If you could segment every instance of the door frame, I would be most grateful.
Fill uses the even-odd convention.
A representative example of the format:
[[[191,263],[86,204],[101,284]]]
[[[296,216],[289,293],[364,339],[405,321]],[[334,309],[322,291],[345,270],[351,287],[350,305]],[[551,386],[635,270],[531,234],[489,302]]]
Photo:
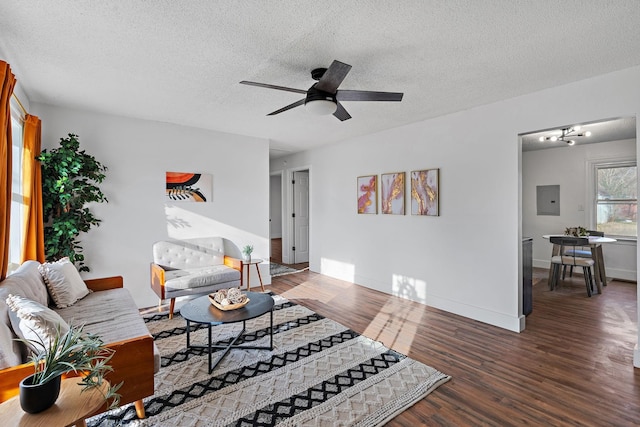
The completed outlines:
[[[286,169],[284,176],[287,178],[282,180],[285,191],[283,193],[283,202],[286,206],[283,207],[283,213],[284,217],[283,224],[282,251],[282,260],[284,264],[291,264],[294,259],[292,248],[294,232],[294,225],[292,216],[294,208],[293,197],[293,184],[292,184],[294,172],[308,171],[309,175],[309,258],[311,261],[312,243],[311,237],[312,223],[312,190],[313,186],[312,181],[312,167],[309,165]]]
[[[285,200],[284,196],[286,188],[285,189],[284,170],[278,170],[276,171],[270,172],[269,176],[280,176],[280,210],[281,214],[279,220],[281,224],[281,239],[285,232]],[[269,224],[269,259],[271,259],[272,254],[271,241],[272,237],[271,232],[271,221]],[[269,217],[270,221],[275,220],[271,216],[271,204],[272,202],[270,197],[269,202]],[[271,194],[271,187],[269,191]]]

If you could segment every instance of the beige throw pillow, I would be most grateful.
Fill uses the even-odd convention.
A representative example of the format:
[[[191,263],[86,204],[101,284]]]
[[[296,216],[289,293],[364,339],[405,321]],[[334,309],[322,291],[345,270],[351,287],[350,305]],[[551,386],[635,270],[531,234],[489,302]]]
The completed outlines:
[[[69,257],[65,257],[55,262],[40,264],[39,270],[48,289],[49,293],[57,308],[64,308],[73,305],[75,302],[84,297],[90,292],[78,272],[74,264],[70,262]]]
[[[28,340],[42,341],[47,347],[56,335],[59,327],[61,335],[65,333],[69,330],[69,325],[56,312],[45,306],[39,303],[17,295],[9,295],[6,300],[7,305],[10,309],[9,315],[14,333],[20,338]],[[38,351],[43,350],[32,345]]]

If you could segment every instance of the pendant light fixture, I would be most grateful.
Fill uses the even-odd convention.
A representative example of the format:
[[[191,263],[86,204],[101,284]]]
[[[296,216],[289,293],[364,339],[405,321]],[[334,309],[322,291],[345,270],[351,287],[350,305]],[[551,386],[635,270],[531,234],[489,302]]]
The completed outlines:
[[[576,140],[572,138],[579,137],[588,137],[591,135],[591,131],[580,132],[581,128],[580,126],[574,126],[570,127],[561,129],[561,135],[541,136],[539,139],[540,142],[549,141],[555,142],[556,141],[563,141],[571,146],[575,144]]]

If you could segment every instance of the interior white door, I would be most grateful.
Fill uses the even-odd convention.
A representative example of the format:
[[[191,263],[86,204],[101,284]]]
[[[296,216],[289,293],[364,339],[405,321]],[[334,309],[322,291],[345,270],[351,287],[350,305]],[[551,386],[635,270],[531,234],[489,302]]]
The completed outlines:
[[[298,171],[293,173],[293,202],[294,244],[293,257],[294,263],[309,262],[309,171]]]

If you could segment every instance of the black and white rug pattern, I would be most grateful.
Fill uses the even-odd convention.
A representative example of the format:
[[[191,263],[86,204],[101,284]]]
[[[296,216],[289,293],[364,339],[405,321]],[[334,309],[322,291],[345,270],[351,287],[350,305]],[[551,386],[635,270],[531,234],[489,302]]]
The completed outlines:
[[[148,327],[162,355],[161,369],[155,376],[155,394],[144,401],[147,418],[141,421],[136,418],[134,406],[130,404],[86,420],[89,426],[330,426],[338,425],[380,426],[451,378],[422,363],[415,361],[310,310],[274,295],[274,350],[232,350],[212,373],[208,373],[206,352],[201,349],[186,349],[186,322],[178,314],[170,321],[165,313],[146,318]],[[269,315],[247,321],[247,329],[238,343],[250,343],[254,345],[269,345]],[[241,323],[213,327],[213,341],[218,344],[228,343],[241,329]],[[207,330],[204,325],[192,325],[192,343],[205,343]]]

